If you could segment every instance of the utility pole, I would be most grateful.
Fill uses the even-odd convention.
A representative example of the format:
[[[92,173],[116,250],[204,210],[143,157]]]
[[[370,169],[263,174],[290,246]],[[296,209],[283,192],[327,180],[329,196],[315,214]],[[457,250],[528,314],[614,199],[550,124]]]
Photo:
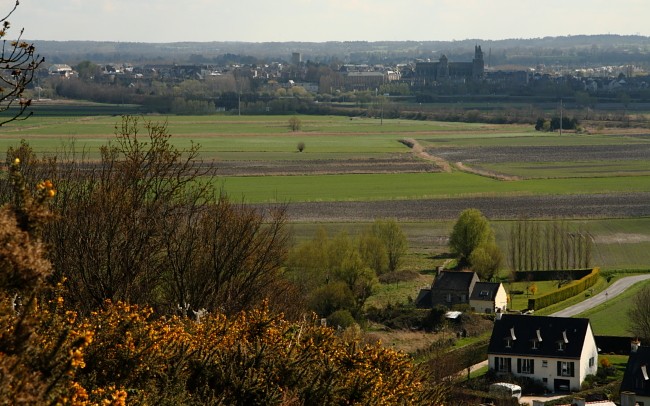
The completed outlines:
[[[562,136],[563,120],[563,112],[562,99],[560,99],[560,131],[560,136]]]
[[[381,116],[380,125],[383,126],[384,104],[384,98],[390,95],[388,93],[384,93],[382,96],[381,101]]]

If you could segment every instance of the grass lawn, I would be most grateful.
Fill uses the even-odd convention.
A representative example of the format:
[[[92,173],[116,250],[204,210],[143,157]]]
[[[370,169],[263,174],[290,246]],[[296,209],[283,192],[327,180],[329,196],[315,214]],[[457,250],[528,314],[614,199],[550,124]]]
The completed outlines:
[[[430,287],[433,280],[433,275],[420,274],[415,280],[398,282],[387,284],[379,284],[375,289],[372,296],[368,298],[365,304],[368,307],[373,306],[381,309],[390,303],[404,303],[408,297],[415,300],[421,288]]]
[[[650,286],[650,280],[637,284],[624,292],[623,294],[577,316],[589,318],[595,335],[602,335],[623,336],[628,335],[627,329],[629,321],[627,315],[628,311],[632,306],[634,301],[634,297],[644,286]]]
[[[510,294],[511,302],[508,308],[515,310],[524,310],[528,309],[528,299],[538,297],[557,290],[557,281],[540,281],[538,282],[520,282],[510,283],[506,282],[504,285],[507,292],[519,291],[523,291],[523,294]],[[538,289],[535,295],[529,294],[527,288],[534,286]]]
[[[613,379],[622,379],[628,362],[629,355],[610,355],[604,354],[606,355],[599,355],[599,366],[602,359],[605,358],[609,360],[614,367],[616,372]]]

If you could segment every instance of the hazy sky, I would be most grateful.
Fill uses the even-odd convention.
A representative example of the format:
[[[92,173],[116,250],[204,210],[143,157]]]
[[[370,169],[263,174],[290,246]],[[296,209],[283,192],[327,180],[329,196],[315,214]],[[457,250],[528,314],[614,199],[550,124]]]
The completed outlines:
[[[587,34],[637,34],[650,36],[650,2],[646,0],[274,0],[21,0],[21,5],[10,20],[15,30],[19,27],[25,27],[25,38],[36,40],[97,40],[130,42],[229,41],[263,42],[272,41],[307,41],[312,42],[365,40],[370,41],[393,40],[447,40],[525,38]],[[13,4],[14,0],[1,0],[2,8]]]

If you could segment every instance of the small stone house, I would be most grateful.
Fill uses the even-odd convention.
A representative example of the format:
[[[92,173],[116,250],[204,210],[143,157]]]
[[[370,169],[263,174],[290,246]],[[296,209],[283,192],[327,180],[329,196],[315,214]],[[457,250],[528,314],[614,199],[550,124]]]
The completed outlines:
[[[416,300],[416,306],[422,308],[431,308],[437,305],[443,305],[449,308],[458,304],[469,304],[469,299],[475,285],[479,280],[478,276],[475,272],[467,271],[440,271],[430,287],[426,289],[421,290]]]

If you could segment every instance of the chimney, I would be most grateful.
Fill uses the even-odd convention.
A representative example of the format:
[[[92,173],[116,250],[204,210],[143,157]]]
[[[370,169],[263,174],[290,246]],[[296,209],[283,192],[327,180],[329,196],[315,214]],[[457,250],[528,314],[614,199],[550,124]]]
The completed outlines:
[[[581,398],[574,398],[572,405],[579,406],[586,406],[586,402],[585,399]]]
[[[436,269],[436,276],[440,276],[440,275],[443,271],[444,267],[442,266],[437,266]]]
[[[641,343],[639,339],[635,339],[631,341],[631,351],[632,353],[636,353],[638,349],[641,345]]]
[[[503,313],[498,312],[497,314],[496,312],[496,320],[501,320],[502,318]]]
[[[636,396],[634,392],[621,392],[620,394],[621,402],[621,406],[635,406],[636,402]]]

